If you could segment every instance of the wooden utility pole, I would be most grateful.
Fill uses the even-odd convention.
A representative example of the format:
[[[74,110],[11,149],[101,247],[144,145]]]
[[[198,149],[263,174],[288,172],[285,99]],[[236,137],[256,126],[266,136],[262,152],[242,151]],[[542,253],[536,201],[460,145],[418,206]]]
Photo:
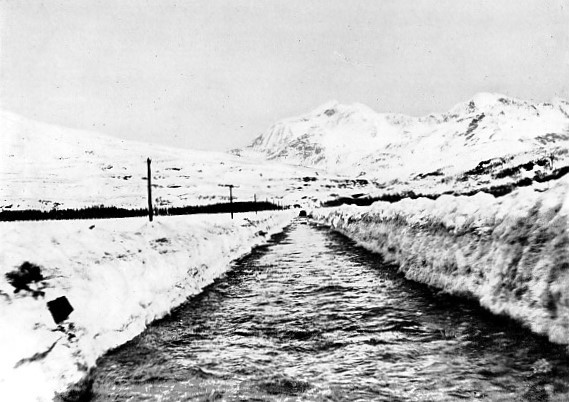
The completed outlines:
[[[218,185],[224,187],[229,187],[230,193],[230,205],[231,219],[233,219],[233,201],[232,190],[233,188],[237,188],[240,186],[236,186],[231,184],[226,184],[222,185]]]
[[[152,203],[151,182],[151,159],[147,157],[147,164],[148,194],[148,209],[149,221],[152,222],[153,220],[153,208]]]

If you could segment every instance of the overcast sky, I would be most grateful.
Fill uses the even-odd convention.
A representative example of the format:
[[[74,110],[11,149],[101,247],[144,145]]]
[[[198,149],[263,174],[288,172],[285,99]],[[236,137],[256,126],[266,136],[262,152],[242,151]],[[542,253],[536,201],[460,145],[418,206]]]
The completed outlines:
[[[279,119],[304,113],[333,98],[343,103],[362,102],[376,110],[419,115],[445,110],[479,92],[499,92],[511,96],[542,101],[557,97],[569,98],[569,2],[562,0],[487,0],[341,0],[143,0],[121,1],[0,0],[1,24],[0,68],[0,107],[39,121],[103,132],[120,137],[188,148],[221,150],[245,145]]]

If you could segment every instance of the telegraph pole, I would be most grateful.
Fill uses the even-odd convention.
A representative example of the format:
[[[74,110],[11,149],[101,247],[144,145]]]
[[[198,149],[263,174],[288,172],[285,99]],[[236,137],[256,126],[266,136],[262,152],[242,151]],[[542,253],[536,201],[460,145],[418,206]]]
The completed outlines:
[[[230,194],[230,205],[231,215],[231,219],[233,219],[233,201],[232,192],[233,186],[231,185],[229,186]]]
[[[230,205],[231,219],[233,219],[233,201],[232,190],[234,187],[236,188],[240,187],[230,184],[223,184],[225,185],[220,185],[218,186],[225,187],[229,187],[230,195]]]
[[[151,159],[147,157],[147,164],[148,194],[148,209],[149,221],[152,222],[153,220],[153,208],[152,204],[151,183]]]

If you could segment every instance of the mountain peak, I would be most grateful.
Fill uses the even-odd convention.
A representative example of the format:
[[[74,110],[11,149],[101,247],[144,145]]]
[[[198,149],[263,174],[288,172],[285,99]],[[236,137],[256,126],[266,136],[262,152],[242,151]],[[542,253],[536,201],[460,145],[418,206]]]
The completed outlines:
[[[468,100],[460,103],[451,108],[448,114],[453,115],[468,114],[476,112],[486,112],[497,107],[501,108],[505,106],[526,107],[531,106],[531,104],[525,101],[497,93],[481,92],[476,94]]]
[[[308,114],[302,117],[331,117],[337,115],[347,116],[350,115],[358,115],[362,117],[368,116],[366,117],[376,116],[377,112],[372,109],[367,105],[360,103],[345,104],[341,103],[336,100],[332,100],[321,105]]]
[[[502,94],[485,92],[481,92],[474,95],[470,100],[470,102],[474,103],[477,108],[484,108],[485,106],[489,106],[494,105],[504,99],[508,99],[508,97]]]
[[[314,109],[314,112],[320,112],[324,110],[337,108],[337,107],[341,105],[339,101],[337,100],[330,100],[326,102]]]

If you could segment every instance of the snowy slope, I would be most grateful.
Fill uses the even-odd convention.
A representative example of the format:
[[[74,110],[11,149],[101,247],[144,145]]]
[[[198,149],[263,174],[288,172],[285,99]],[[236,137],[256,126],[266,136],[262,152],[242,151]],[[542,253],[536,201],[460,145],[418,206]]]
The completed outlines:
[[[403,200],[395,203],[377,202],[368,207],[349,206],[313,210],[312,217],[332,227],[388,260],[396,262],[407,278],[442,289],[450,293],[475,297],[485,307],[497,314],[505,314],[521,321],[537,333],[547,335],[551,341],[569,345],[569,178],[558,180],[548,191],[540,192],[530,188],[519,189],[508,195],[498,198],[481,192],[473,196],[442,196],[435,200],[423,198]]]
[[[197,293],[228,269],[231,261],[249,252],[254,245],[266,242],[270,235],[288,225],[294,215],[293,211],[240,214],[234,221],[224,215],[204,216],[160,217],[151,224],[142,218],[4,223],[0,224],[0,237],[4,240],[0,252],[0,400],[5,401],[52,401],[55,392],[64,392],[69,385],[81,380],[104,352],[127,341],[143,331],[147,324],[167,314],[189,296]],[[25,260],[39,266],[44,279],[30,284],[30,289],[17,292],[4,274],[18,269]],[[45,303],[65,295],[74,309],[67,320],[59,325],[55,325]],[[45,292],[34,296],[31,290]]]
[[[97,205],[142,208],[146,207],[146,157],[152,158],[155,205],[163,206],[184,206],[228,202],[228,190],[219,184],[233,184],[240,187],[234,189],[234,196],[236,201],[251,201],[256,193],[258,200],[282,199],[291,204],[326,198],[335,193],[350,194],[356,185],[349,183],[340,188],[335,176],[322,171],[263,160],[253,160],[225,153],[186,150],[124,140],[91,132],[81,131],[35,122],[9,112],[0,112],[0,209],[32,209],[72,208]]]
[[[258,153],[269,159],[305,166],[321,167],[329,171],[353,177],[358,176],[379,181],[393,191],[413,190],[428,191],[434,188],[440,193],[451,190],[483,187],[488,180],[506,183],[514,183],[525,176],[499,172],[533,161],[549,161],[554,163],[544,163],[532,175],[551,173],[556,167],[569,165],[567,151],[569,144],[569,102],[559,99],[546,103],[531,103],[497,94],[479,93],[468,101],[457,105],[447,112],[418,118],[394,114],[380,114],[363,105],[343,105],[336,102],[330,102],[305,115],[280,121],[255,140],[249,149],[253,153]],[[494,162],[495,168],[485,172],[491,177],[464,176],[482,162]]]

